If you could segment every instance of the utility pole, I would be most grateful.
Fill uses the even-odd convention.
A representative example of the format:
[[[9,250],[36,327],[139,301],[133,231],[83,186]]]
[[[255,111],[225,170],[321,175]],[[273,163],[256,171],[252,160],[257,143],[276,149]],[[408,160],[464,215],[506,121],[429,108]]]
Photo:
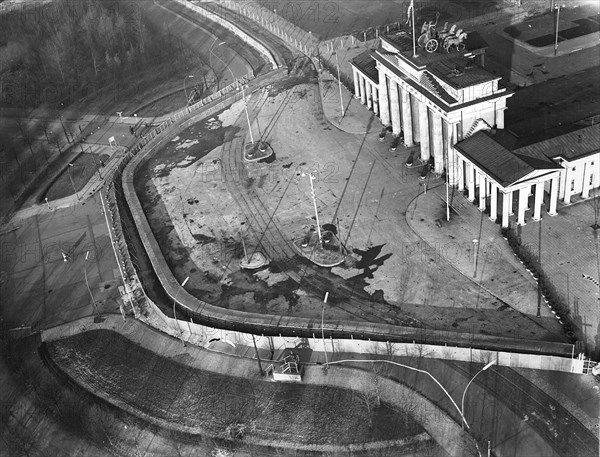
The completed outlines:
[[[557,55],[558,41],[559,28],[559,24],[560,10],[561,6],[559,3],[556,7],[557,12],[556,17],[556,28],[555,37],[554,56],[556,56]]]
[[[259,369],[261,376],[264,376],[265,374],[262,367],[261,362],[260,356],[258,350],[254,334],[252,334],[252,337],[255,351],[257,358]]]
[[[329,292],[326,292],[323,302],[322,309],[322,317],[321,324],[322,336],[323,346],[325,357],[325,366],[329,365],[328,364],[328,360],[327,351],[324,335],[324,308],[325,304],[327,301]]]
[[[180,290],[180,288],[178,288],[173,300],[173,308],[174,320],[177,325],[177,329],[183,346],[186,347],[185,342],[183,338],[183,333],[180,326],[176,316],[176,298]],[[184,279],[184,280],[181,284],[181,288],[183,288],[189,279],[189,276]]]
[[[69,178],[72,185],[73,189],[78,201],[80,200],[80,198],[73,180],[71,169],[75,166],[71,163],[69,163],[68,166],[69,174]]]
[[[342,88],[340,76],[340,70],[338,56],[337,51],[334,51],[334,52],[336,59],[337,75],[339,90],[340,99],[341,113],[340,124],[345,115],[344,107],[343,103]]]
[[[314,188],[313,181],[315,178],[314,172],[309,172],[308,176],[309,176],[310,183],[311,189],[311,196],[313,201],[316,219],[317,231],[318,233],[319,243],[322,244],[322,236],[321,232],[319,219],[317,205],[316,200],[316,196]]]
[[[95,308],[98,315],[99,316],[100,316],[100,312],[98,308],[97,304],[93,296],[89,283],[87,275],[87,260],[89,255],[89,251],[86,251],[86,254],[84,260],[84,275],[86,284],[88,291],[93,303],[94,307]]]
[[[250,121],[248,112],[247,107],[246,97],[245,94],[244,85],[242,84],[241,88],[243,97],[245,114],[247,119],[248,126],[251,142],[253,144],[254,144],[254,140]]]

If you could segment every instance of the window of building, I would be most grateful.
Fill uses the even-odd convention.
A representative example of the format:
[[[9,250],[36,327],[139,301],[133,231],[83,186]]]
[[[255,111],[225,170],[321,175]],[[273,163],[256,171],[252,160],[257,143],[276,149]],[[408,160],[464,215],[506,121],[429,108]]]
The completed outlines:
[[[574,191],[575,189],[575,180],[572,180],[571,185],[571,191]]]

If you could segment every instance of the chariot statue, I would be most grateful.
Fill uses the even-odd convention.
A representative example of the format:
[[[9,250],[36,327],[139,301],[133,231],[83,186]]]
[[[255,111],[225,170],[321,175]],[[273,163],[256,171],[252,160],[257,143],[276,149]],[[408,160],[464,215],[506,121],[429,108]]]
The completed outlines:
[[[448,29],[448,21],[441,30],[437,31],[437,26],[439,15],[437,12],[435,21],[425,21],[421,29],[421,34],[416,41],[418,45],[429,53],[433,53],[441,47],[448,53],[453,50],[460,51],[464,50],[465,46],[464,42],[467,36],[467,32],[457,28],[455,24]]]

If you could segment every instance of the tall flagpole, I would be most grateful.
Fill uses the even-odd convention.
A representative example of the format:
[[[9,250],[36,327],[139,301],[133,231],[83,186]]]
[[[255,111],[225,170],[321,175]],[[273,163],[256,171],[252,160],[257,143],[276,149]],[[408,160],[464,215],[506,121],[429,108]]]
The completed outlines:
[[[412,33],[413,43],[413,57],[417,57],[416,46],[416,36],[415,29],[414,8],[414,0],[411,0],[410,8],[411,14]]]
[[[454,126],[451,124],[449,124],[449,129],[451,129],[450,137],[450,143],[447,151],[446,158],[446,205],[447,221],[450,221],[450,217],[449,194],[449,190],[450,168],[449,169],[450,161],[449,163],[450,156],[450,148],[453,148],[454,144],[453,145],[454,135]],[[453,164],[453,168],[455,175],[457,172],[454,162]],[[455,181],[453,178],[453,185]]]
[[[446,205],[447,221],[450,221],[450,217],[449,196],[449,161],[447,156],[446,182]]]

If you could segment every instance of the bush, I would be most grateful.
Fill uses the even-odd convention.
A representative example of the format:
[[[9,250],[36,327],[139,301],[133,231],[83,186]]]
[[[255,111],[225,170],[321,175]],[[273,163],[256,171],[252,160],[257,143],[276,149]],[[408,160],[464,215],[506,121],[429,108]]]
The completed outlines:
[[[523,245],[519,236],[512,230],[508,228],[501,228],[501,236],[506,239],[509,245],[517,257],[532,274],[537,281],[543,296],[547,302],[550,309],[560,318],[564,328],[572,328],[567,320],[570,312],[568,304],[565,304],[561,295],[545,273],[541,270],[537,256],[530,251],[528,247]]]

